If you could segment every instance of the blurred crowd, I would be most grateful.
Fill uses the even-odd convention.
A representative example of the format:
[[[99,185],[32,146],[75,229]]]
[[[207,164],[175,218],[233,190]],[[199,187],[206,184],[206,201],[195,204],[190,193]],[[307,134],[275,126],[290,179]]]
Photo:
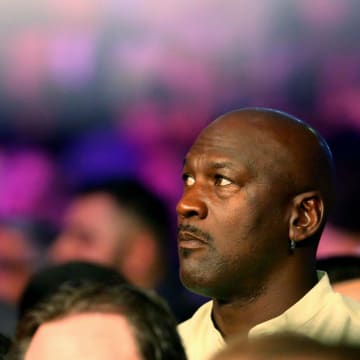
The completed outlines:
[[[360,90],[358,64],[360,53],[357,43],[359,3],[355,1],[322,0],[318,2],[273,0],[248,2],[230,0],[220,4],[216,1],[178,1],[168,5],[156,2],[134,1],[117,2],[109,0],[84,1],[32,0],[25,3],[4,0],[0,5],[0,112],[1,168],[6,167],[8,182],[17,183],[11,173],[34,172],[32,183],[44,182],[40,189],[56,182],[57,194],[87,177],[116,175],[134,172],[170,202],[174,202],[179,194],[179,172],[182,156],[196,133],[214,116],[227,110],[247,106],[264,106],[282,109],[303,118],[329,137],[345,126],[360,128],[358,101]],[[20,193],[13,205],[1,200],[2,206],[24,208],[29,201],[37,203],[45,199],[21,199]],[[61,207],[64,197],[53,198],[54,192],[49,188],[55,208]],[[8,169],[11,165],[18,170]]]
[[[178,314],[182,320],[202,301],[178,288],[172,274],[177,268],[176,252],[175,205],[181,190],[181,168],[183,155],[201,128],[219,113],[246,106],[265,106],[291,112],[319,129],[333,148],[339,175],[339,196],[337,206],[319,251],[319,259],[328,256],[360,256],[360,228],[357,220],[360,176],[360,50],[358,43],[360,3],[354,0],[289,1],[285,0],[255,1],[230,0],[221,2],[213,0],[165,2],[94,0],[33,0],[25,2],[5,0],[0,3],[0,296],[5,308],[15,306],[31,274],[49,263],[56,263],[53,247],[61,234],[82,237],[84,243],[92,243],[82,226],[84,218],[94,223],[102,210],[106,220],[114,204],[106,197],[92,203],[79,200],[79,190],[90,183],[97,184],[116,179],[135,178],[163,201],[169,215],[169,232],[163,260],[174,288],[165,287],[164,294],[189,303],[189,312]],[[9,328],[0,330],[10,336],[13,330],[9,321]],[[162,287],[156,282],[149,287]]]

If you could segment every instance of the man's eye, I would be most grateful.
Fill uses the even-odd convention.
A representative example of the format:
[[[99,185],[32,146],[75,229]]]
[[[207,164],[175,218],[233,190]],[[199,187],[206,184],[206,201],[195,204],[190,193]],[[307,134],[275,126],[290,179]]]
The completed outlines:
[[[194,184],[195,182],[195,180],[193,176],[186,174],[185,173],[182,177],[185,185],[188,186],[190,186]]]
[[[233,182],[228,179],[221,176],[217,176],[215,181],[215,185],[220,186],[224,186],[232,184],[232,183]]]

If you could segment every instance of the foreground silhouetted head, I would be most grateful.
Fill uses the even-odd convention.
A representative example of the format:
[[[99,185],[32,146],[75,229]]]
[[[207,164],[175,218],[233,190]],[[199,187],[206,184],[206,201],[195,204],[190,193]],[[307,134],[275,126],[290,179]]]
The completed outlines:
[[[224,114],[203,130],[185,157],[183,172],[184,192],[177,206],[179,234],[180,275],[185,286],[196,292],[216,298],[225,300],[237,295],[243,297],[255,297],[273,278],[278,280],[286,272],[289,280],[293,280],[303,273],[303,277],[315,277],[315,257],[318,242],[334,197],[334,177],[331,153],[324,139],[307,124],[292,116],[275,110],[258,108],[248,108]]]
[[[18,324],[16,339],[10,354],[10,359],[41,359],[85,358],[90,359],[101,359],[118,358],[142,360],[165,360],[170,359],[185,360],[185,353],[180,339],[176,329],[176,321],[166,303],[154,292],[143,290],[128,284],[120,284],[102,283],[84,280],[77,283],[67,283],[61,286],[51,297],[47,298],[25,314]]]
[[[33,274],[23,292],[18,305],[18,317],[20,319],[30,310],[40,303],[53,295],[62,285],[67,283],[76,284],[80,282],[87,281],[95,282],[97,283],[118,285],[127,282],[123,276],[115,269],[102,265],[85,261],[71,261],[65,263],[54,265],[50,265],[43,268]]]

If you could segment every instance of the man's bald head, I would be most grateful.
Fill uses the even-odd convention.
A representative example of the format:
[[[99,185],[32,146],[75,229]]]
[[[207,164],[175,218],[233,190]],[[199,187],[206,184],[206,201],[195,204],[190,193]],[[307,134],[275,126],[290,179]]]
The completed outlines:
[[[226,299],[234,295],[233,281],[240,285],[236,293],[246,298],[259,296],[255,292],[265,288],[271,273],[275,278],[290,270],[297,274],[299,269],[309,268],[314,264],[317,246],[325,222],[327,210],[333,202],[333,176],[331,154],[324,140],[306,124],[287,114],[268,109],[248,108],[228,113],[217,119],[203,130],[185,157],[183,170],[184,192],[177,206],[179,231],[180,275],[185,286],[207,296]],[[295,247],[300,249],[293,257]],[[209,247],[209,252],[199,250]]]
[[[253,128],[253,137],[249,145],[267,160],[267,166],[264,170],[272,173],[282,183],[296,193],[306,192],[312,190],[318,190],[324,202],[326,215],[333,205],[335,189],[334,182],[334,168],[331,150],[323,137],[309,125],[303,121],[284,112],[266,108],[245,108],[224,114],[211,123],[203,132],[224,132],[228,131],[235,136],[243,131],[244,127]]]

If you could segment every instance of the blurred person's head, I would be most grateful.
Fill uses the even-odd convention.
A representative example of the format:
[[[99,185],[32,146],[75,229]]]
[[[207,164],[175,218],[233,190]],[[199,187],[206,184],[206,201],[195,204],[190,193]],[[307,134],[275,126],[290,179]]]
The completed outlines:
[[[176,322],[166,303],[154,293],[145,291],[129,285],[123,285],[103,284],[85,281],[80,284],[72,285],[68,284],[61,287],[58,292],[31,311],[19,322],[15,344],[13,351],[13,359],[62,359],[66,358],[79,359],[107,359],[111,358],[141,360],[181,359],[185,360],[185,354],[176,327]]]
[[[340,131],[332,135],[329,139],[329,144],[333,153],[336,171],[337,189],[335,205],[333,211],[330,213],[329,220],[322,237],[317,254],[317,258],[324,258],[332,256],[360,256],[360,223],[358,220],[358,205],[360,201],[360,193],[358,189],[360,181],[360,132],[354,128],[345,128]]]
[[[32,219],[17,218],[0,219],[0,299],[7,302],[16,304],[29,278],[37,269],[43,265],[44,259],[47,249],[55,237],[55,230],[49,223]]]
[[[54,265],[49,265],[34,273],[30,278],[19,300],[18,307],[18,318],[21,319],[24,315],[38,304],[50,297],[64,284],[67,283],[75,284],[78,282],[89,281],[93,281],[105,284],[111,284],[118,285],[126,282],[122,275],[116,270],[112,268],[98,264],[84,261],[71,261],[65,263]]]
[[[294,333],[280,333],[276,334],[266,335],[252,339],[242,336],[235,337],[230,340],[225,348],[213,356],[210,360],[235,360],[239,359],[248,360],[271,360],[269,359],[285,360],[289,359],[298,360],[308,359],[315,360],[341,360],[356,359],[360,354],[360,348],[347,345],[326,345],[316,340]]]
[[[103,264],[114,267],[131,282],[137,285],[147,287],[156,287],[162,278],[163,272],[166,267],[166,259],[161,255],[166,254],[168,238],[168,216],[165,205],[161,199],[141,183],[133,179],[125,179],[105,182],[84,187],[76,194],[65,213],[63,228],[49,253],[50,261],[57,263],[73,260],[85,260]]]

